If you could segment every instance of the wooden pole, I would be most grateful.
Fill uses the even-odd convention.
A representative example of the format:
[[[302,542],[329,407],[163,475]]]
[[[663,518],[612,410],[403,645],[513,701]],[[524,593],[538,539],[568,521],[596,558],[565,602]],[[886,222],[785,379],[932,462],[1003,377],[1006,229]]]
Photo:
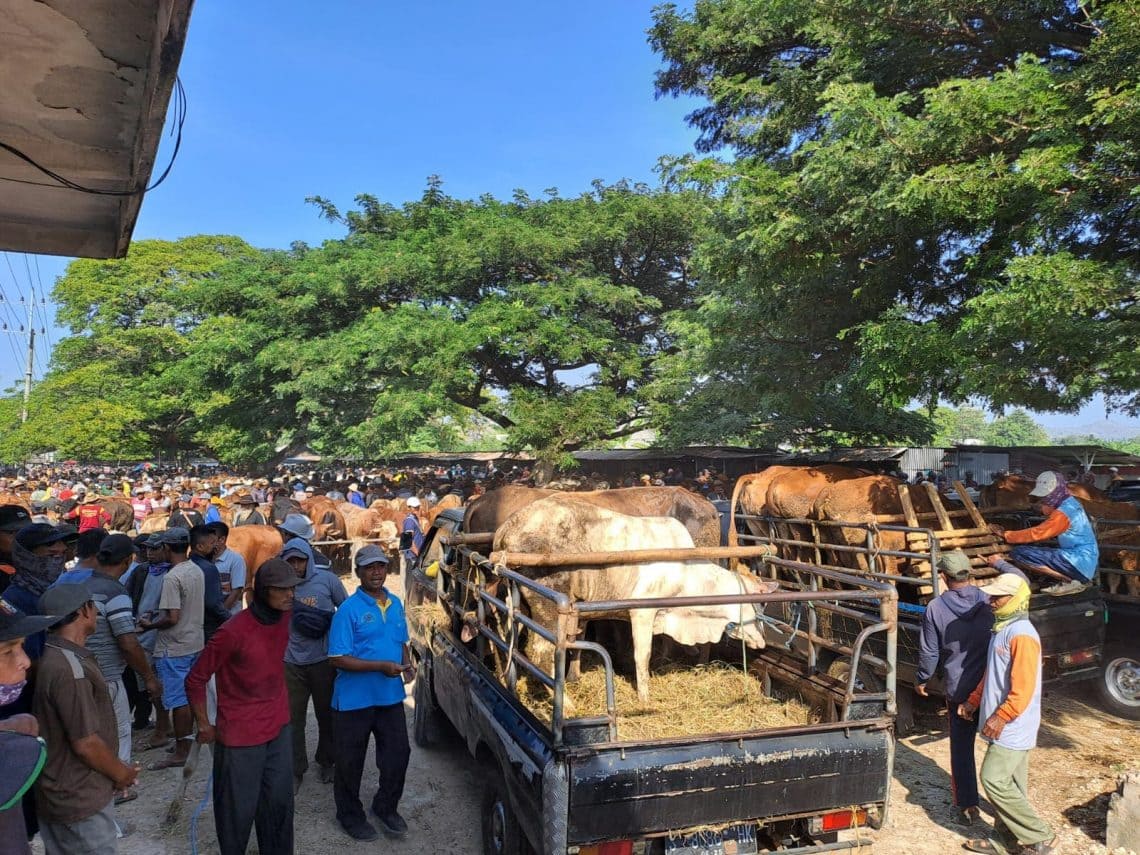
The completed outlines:
[[[749,547],[724,547],[678,548],[557,554],[535,553],[520,553],[505,551],[492,552],[489,557],[492,563],[515,567],[595,566],[675,561],[710,560],[755,558],[775,555],[775,549],[769,545]]]

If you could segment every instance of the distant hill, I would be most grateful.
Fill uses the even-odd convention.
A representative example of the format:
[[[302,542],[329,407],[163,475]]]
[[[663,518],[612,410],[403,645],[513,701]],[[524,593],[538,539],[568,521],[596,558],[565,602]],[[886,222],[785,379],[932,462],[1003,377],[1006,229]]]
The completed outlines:
[[[1128,440],[1140,435],[1140,429],[1133,425],[1110,421],[1094,421],[1075,426],[1071,428],[1050,430],[1050,434],[1053,439],[1071,436],[1091,436],[1107,440]]]

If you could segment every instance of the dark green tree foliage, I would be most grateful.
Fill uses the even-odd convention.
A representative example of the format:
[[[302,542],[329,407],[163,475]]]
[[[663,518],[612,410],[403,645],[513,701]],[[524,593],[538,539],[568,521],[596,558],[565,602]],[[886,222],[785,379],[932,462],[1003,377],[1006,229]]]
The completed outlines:
[[[1099,391],[1117,408],[1140,409],[1137,198],[1140,185],[1140,19],[1134,2],[923,2],[699,0],[690,14],[659,6],[649,38],[666,63],[657,80],[659,94],[703,96],[709,103],[691,116],[705,151],[731,147],[733,161],[684,159],[672,165],[671,179],[713,189],[721,202],[694,261],[705,293],[695,317],[674,322],[687,336],[674,374],[705,379],[662,418],[678,435],[700,438],[728,427],[741,436],[839,435],[923,439],[923,425],[900,411],[913,398],[1074,410]]]
[[[342,215],[324,200],[315,200],[326,216],[346,224],[347,236],[315,248],[299,244],[286,251],[256,251],[236,238],[195,237],[176,242],[137,241],[121,262],[74,261],[55,289],[60,321],[74,333],[58,345],[51,373],[36,390],[37,411],[61,420],[101,413],[89,434],[96,446],[76,455],[113,458],[202,448],[232,462],[268,461],[284,445],[308,444],[322,453],[373,457],[437,442],[461,446],[466,432],[496,424],[510,447],[531,449],[550,459],[587,442],[604,442],[644,426],[654,358],[676,346],[661,321],[665,313],[692,308],[692,288],[686,268],[700,198],[621,183],[575,197],[455,200],[433,180],[422,199],[398,208],[361,195],[357,209]],[[56,447],[60,431],[42,430],[12,456]]]

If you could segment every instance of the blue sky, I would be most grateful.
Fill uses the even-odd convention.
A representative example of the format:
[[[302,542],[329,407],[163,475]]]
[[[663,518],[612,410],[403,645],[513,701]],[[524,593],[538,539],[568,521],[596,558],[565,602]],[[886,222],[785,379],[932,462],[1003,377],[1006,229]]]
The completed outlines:
[[[189,102],[182,149],[169,179],[145,199],[134,237],[172,239],[196,233],[233,233],[261,247],[282,247],[297,239],[313,243],[342,234],[340,228],[321,221],[304,197],[321,194],[344,208],[361,192],[398,204],[421,195],[428,175],[439,174],[449,195],[469,198],[486,192],[506,197],[517,187],[536,195],[554,185],[566,196],[586,190],[593,179],[655,181],[654,166],[661,155],[689,152],[697,135],[683,121],[696,102],[653,98],[653,74],[660,64],[645,42],[653,3],[625,0],[577,0],[573,3],[495,2],[366,3],[332,0],[320,3],[200,0],[195,6],[180,71]],[[28,286],[23,255],[8,254],[16,276],[0,261],[0,282],[9,301]],[[1105,420],[1102,402],[1075,416],[1040,418],[1054,431]],[[0,344],[0,381],[5,387],[23,373],[11,348]],[[66,265],[66,259],[39,257],[39,278],[47,290]],[[1140,429],[1140,422],[1113,415],[1110,421]],[[160,151],[158,172],[168,159],[169,139]]]

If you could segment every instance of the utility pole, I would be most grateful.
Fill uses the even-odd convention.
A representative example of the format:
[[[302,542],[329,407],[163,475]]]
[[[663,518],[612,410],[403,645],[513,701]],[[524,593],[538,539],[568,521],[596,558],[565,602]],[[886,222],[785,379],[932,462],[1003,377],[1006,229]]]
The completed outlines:
[[[33,311],[35,298],[33,292],[31,298],[26,300],[22,295],[19,302],[24,305],[26,310],[26,325],[17,330],[10,330],[5,322],[0,332],[27,337],[27,345],[22,408],[21,413],[21,422],[26,423],[28,416],[28,409],[33,376],[35,352],[35,332]]]
[[[26,423],[28,416],[28,408],[33,376],[33,369],[35,349],[35,330],[31,323],[30,312],[29,307],[28,344],[24,385],[22,410],[21,415],[21,422]]]

